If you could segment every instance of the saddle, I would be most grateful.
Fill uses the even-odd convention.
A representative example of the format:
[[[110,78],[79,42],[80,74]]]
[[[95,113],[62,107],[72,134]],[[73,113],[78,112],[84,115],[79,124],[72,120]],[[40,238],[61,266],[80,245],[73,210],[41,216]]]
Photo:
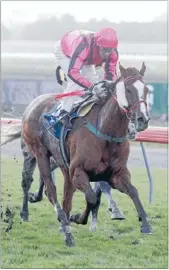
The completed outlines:
[[[60,151],[65,165],[68,170],[69,166],[69,158],[66,147],[65,146],[65,142],[68,134],[72,129],[72,123],[73,119],[83,117],[89,113],[91,109],[98,101],[95,96],[91,93],[83,97],[81,101],[74,104],[72,109],[68,116],[69,119],[66,125],[62,121],[58,121],[58,117],[60,113],[61,105],[62,104],[56,104],[52,110],[42,115],[43,119],[43,124],[44,126],[48,131],[55,139],[59,141]]]
[[[89,93],[83,97],[82,96],[82,100],[74,103],[72,109],[68,114],[71,119],[71,115],[75,113],[79,114],[80,112],[80,116],[84,116],[84,112],[83,109],[86,108],[87,110],[88,105],[96,103],[96,98],[91,94],[93,93]],[[61,105],[60,103],[58,106],[54,108],[54,110],[49,113],[57,118],[60,115]],[[86,113],[85,114],[86,116]]]

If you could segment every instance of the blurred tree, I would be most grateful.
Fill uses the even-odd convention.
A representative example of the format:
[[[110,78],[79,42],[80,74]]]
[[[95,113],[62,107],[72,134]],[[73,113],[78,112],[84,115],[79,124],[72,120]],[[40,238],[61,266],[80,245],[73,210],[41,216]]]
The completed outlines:
[[[66,32],[76,29],[82,29],[87,30],[96,31],[103,27],[111,27],[117,30],[120,42],[127,43],[167,43],[167,22],[163,20],[159,21],[154,21],[150,23],[126,22],[114,23],[107,20],[108,19],[97,20],[93,18],[86,22],[77,22],[73,16],[69,14],[63,14],[60,18],[45,16],[38,17],[37,21],[25,25],[20,32],[20,37],[16,36],[17,31],[13,34],[12,39],[19,38],[22,40],[58,40]],[[10,31],[3,26],[2,33],[2,38],[11,39]]]

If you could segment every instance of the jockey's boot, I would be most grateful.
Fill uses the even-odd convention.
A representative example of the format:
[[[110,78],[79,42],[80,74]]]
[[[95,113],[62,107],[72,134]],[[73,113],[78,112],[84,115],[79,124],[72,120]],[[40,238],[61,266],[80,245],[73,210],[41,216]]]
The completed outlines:
[[[61,110],[59,116],[57,117],[57,121],[60,122],[61,122],[65,125],[69,124],[69,116],[67,111],[65,110]]]

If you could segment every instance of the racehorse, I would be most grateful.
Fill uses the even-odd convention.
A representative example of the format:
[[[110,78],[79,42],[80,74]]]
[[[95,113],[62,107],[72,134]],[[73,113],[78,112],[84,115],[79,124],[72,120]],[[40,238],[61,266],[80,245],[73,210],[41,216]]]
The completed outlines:
[[[103,181],[98,181],[100,182],[95,182],[94,186],[94,190],[101,196],[102,192],[103,193],[105,194],[108,201],[108,209],[110,212],[112,221],[113,220],[121,220],[125,219],[125,218],[123,214],[118,207],[116,203],[113,199],[111,193],[111,188],[109,184],[108,183]],[[43,179],[39,176],[39,186],[37,192],[31,193],[33,192],[28,192],[28,200],[31,204],[32,203],[40,202],[43,198],[44,183]],[[21,137],[21,149],[26,163],[32,164],[36,164],[36,159],[32,152],[28,149],[23,139]],[[97,214],[94,208],[92,211],[91,222],[90,231],[94,231],[96,229],[97,225]],[[52,156],[50,162],[51,172],[55,172],[53,171],[58,168],[58,166]],[[55,186],[56,185],[55,181],[55,177],[52,173],[52,178],[54,182]]]
[[[126,194],[132,199],[137,211],[139,220],[141,223],[141,233],[150,234],[152,230],[147,220],[147,216],[139,197],[137,189],[131,183],[131,176],[127,166],[128,157],[130,152],[129,143],[127,135],[129,120],[134,121],[138,132],[146,129],[150,118],[147,109],[146,98],[148,93],[148,89],[145,84],[143,78],[146,68],[145,64],[143,63],[140,71],[135,68],[129,68],[125,69],[122,65],[119,65],[121,75],[116,82],[111,82],[105,81],[101,83],[104,91],[97,95],[98,101],[93,105],[88,114],[82,117],[78,117],[72,120],[72,128],[69,132],[65,140],[66,147],[69,158],[69,167],[67,170],[59,145],[59,143],[49,131],[50,127],[45,126],[44,114],[50,112],[56,104],[55,95],[53,94],[42,95],[35,99],[26,109],[23,116],[21,133],[10,135],[11,141],[22,136],[22,142],[24,141],[26,145],[36,158],[32,163],[24,161],[22,176],[22,186],[24,194],[23,203],[21,214],[23,220],[28,220],[28,191],[31,185],[33,171],[37,162],[41,176],[44,182],[46,195],[54,208],[61,224],[62,231],[64,232],[66,245],[70,246],[74,246],[74,239],[71,230],[70,221],[79,224],[87,224],[89,214],[91,210],[97,213],[100,200],[100,193],[94,192],[89,182],[95,182],[103,180],[108,182],[112,188],[116,189]],[[50,164],[50,157],[52,156],[62,172],[64,179],[64,194],[63,196],[62,209],[57,199],[56,187],[52,180]],[[85,194],[86,202],[86,207],[83,213],[70,216],[70,212],[72,208],[72,204],[73,194],[77,188]]]

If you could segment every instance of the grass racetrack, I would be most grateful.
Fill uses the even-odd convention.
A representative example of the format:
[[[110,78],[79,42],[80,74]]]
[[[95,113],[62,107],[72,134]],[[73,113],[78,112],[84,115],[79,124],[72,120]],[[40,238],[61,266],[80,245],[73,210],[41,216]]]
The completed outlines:
[[[59,232],[59,223],[56,218],[54,210],[45,195],[41,203],[29,204],[30,221],[24,224],[20,218],[20,210],[22,202],[21,175],[22,164],[21,160],[2,158],[1,163],[2,168],[1,199],[1,214],[2,218],[1,227],[1,245],[2,249],[1,258],[1,268],[97,268],[168,268],[168,234],[167,173],[167,169],[153,169],[152,172],[154,179],[154,192],[152,205],[148,205],[148,182],[146,170],[141,168],[135,168],[131,170],[132,174],[132,183],[135,185],[139,192],[141,200],[147,212],[153,231],[153,235],[142,235],[140,232],[140,227],[134,205],[129,197],[114,190],[112,190],[113,197],[126,218],[124,221],[112,221],[108,209],[107,201],[103,193],[98,220],[98,229],[94,233],[89,232],[90,220],[87,226],[72,224],[72,231],[75,238],[76,246],[72,248],[65,247],[62,233]],[[84,208],[84,196],[81,192],[77,191],[74,196],[72,213],[81,213]],[[12,211],[13,217],[13,226],[11,230],[4,232],[8,225],[6,222],[5,211],[7,207]],[[61,204],[63,183],[61,173],[58,169],[57,174],[57,184],[59,201]],[[31,190],[35,191],[38,184],[38,172],[36,170]]]

